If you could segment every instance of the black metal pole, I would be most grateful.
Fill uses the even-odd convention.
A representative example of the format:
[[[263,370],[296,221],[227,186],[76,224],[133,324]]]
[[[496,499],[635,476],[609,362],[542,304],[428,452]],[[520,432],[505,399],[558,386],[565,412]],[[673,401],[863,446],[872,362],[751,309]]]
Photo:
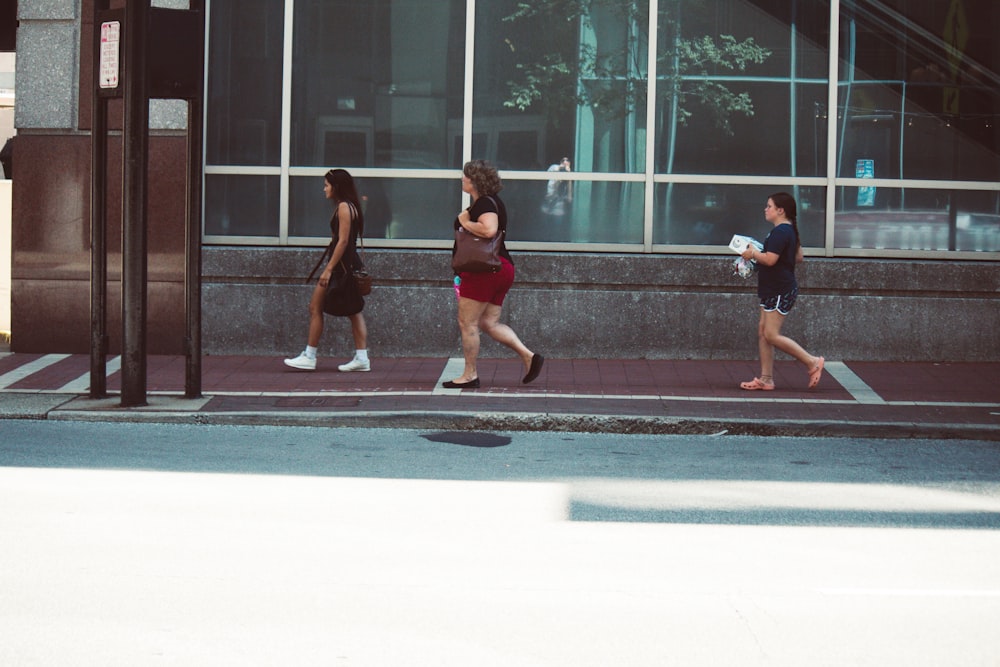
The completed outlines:
[[[146,58],[146,45],[150,0],[139,0],[126,3],[124,38],[125,56],[123,164],[122,277],[122,383],[121,404],[124,408],[147,405],[146,384],[146,352],[147,278],[148,274],[147,253],[146,214],[148,134],[148,107],[149,103]]]
[[[188,149],[186,229],[187,235],[185,250],[185,282],[186,352],[185,397],[190,398],[201,397],[201,241],[202,177],[201,155],[202,139],[202,104],[200,99],[193,99],[188,101]]]
[[[197,80],[197,95],[188,100],[186,243],[185,248],[185,298],[186,344],[185,395],[188,399],[200,397],[202,392],[201,290],[202,284],[202,192],[203,170],[202,164],[203,138],[203,109],[202,93],[204,86],[204,36],[197,40],[198,55],[195,62],[200,64]],[[205,22],[204,0],[190,0],[189,10],[196,13],[202,27]]]
[[[107,396],[107,366],[106,362],[107,346],[107,245],[106,224],[107,202],[106,190],[107,170],[107,100],[98,94],[100,76],[99,65],[101,61],[100,12],[107,9],[107,1],[94,3],[93,40],[92,122],[91,207],[91,328],[90,351],[90,398],[102,398]]]

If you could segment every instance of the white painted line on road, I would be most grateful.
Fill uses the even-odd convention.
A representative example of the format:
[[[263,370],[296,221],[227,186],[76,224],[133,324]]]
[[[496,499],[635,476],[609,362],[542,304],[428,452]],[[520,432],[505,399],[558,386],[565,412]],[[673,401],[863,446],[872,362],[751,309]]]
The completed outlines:
[[[498,397],[506,399],[563,399],[619,401],[655,401],[733,403],[782,403],[811,404],[856,405],[857,401],[849,399],[831,399],[785,398],[697,396],[674,396],[650,394],[588,394],[584,393],[536,392],[494,391],[484,387],[478,391],[465,391],[458,389],[446,389],[439,386],[432,390],[407,390],[391,391],[369,390],[322,390],[318,392],[275,392],[261,391],[257,392],[219,391],[205,392],[220,396],[303,397],[321,396],[325,397],[378,396],[405,396],[460,395],[469,399],[477,397]],[[454,374],[441,376],[453,378],[460,374],[461,370]]]
[[[834,589],[817,589],[819,593],[829,595],[854,596],[921,597],[949,597],[986,598],[1000,597],[1000,590],[974,590],[952,589],[860,589],[836,588]]]
[[[886,404],[885,400],[880,396],[857,375],[842,362],[829,361],[824,364],[824,369],[838,381],[855,399],[859,403],[869,405]]]
[[[857,405],[858,401],[851,399],[825,399],[764,397],[678,396],[629,394],[625,395],[542,392],[492,392],[487,389],[474,392],[465,392],[461,390],[440,388],[431,391],[417,390],[382,391],[378,390],[323,390],[316,392],[288,391],[204,391],[212,396],[285,398],[292,397],[366,397],[460,395],[469,398],[488,396],[509,399],[558,399],[622,401],[643,401],[729,403],[785,404],[794,403],[808,405]],[[882,405],[893,406],[999,408],[1000,404],[987,403],[926,401],[883,401]],[[177,392],[152,391],[148,393],[172,394]],[[449,377],[457,377],[457,373]]]
[[[441,382],[452,380],[459,376],[463,373],[465,366],[464,358],[449,358],[431,394],[434,395],[460,395],[463,389],[449,389],[441,386]]]
[[[47,354],[33,361],[27,363],[0,376],[0,389],[4,389],[35,373],[71,356],[68,354]]]
[[[90,388],[90,372],[87,373],[57,389],[55,393],[87,393]],[[116,356],[106,361],[106,377],[120,370],[121,356]]]

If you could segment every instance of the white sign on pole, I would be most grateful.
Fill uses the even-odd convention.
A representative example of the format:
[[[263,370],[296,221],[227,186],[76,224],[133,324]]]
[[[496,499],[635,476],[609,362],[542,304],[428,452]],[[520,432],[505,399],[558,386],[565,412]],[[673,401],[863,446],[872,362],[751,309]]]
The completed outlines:
[[[101,41],[99,71],[99,86],[103,89],[110,89],[117,88],[119,84],[120,60],[119,48],[120,44],[120,21],[115,21],[101,23]]]

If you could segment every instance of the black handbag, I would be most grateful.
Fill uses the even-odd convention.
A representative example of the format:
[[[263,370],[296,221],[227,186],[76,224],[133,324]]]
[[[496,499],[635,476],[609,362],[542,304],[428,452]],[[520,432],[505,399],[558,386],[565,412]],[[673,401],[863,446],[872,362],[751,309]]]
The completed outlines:
[[[362,311],[364,306],[364,300],[358,286],[358,282],[355,278],[354,273],[345,269],[343,263],[339,263],[337,271],[330,277],[324,296],[323,311],[328,314],[336,316],[349,316]]]
[[[460,225],[455,231],[455,251],[452,258],[452,267],[455,272],[491,273],[499,271],[502,265],[499,252],[502,245],[503,231],[499,230],[492,238],[483,238],[468,231]]]

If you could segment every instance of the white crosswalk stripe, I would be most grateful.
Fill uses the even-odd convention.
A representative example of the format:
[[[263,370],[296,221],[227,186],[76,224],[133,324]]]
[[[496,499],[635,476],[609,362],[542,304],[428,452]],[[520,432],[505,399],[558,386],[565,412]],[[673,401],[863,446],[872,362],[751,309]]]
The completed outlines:
[[[47,354],[35,360],[22,365],[0,376],[0,389],[5,389],[33,374],[69,357],[69,354]]]
[[[431,394],[456,395],[461,394],[462,389],[450,389],[442,387],[441,383],[445,381],[452,380],[460,376],[464,370],[464,358],[453,357],[449,358]]]
[[[858,403],[870,405],[886,404],[886,401],[869,386],[844,363],[835,361],[827,361],[823,369],[837,380],[845,390],[849,392]]]
[[[64,385],[57,390],[57,393],[87,393],[90,388],[90,371],[74,380]],[[106,369],[105,373],[107,377],[120,370],[121,356],[115,356],[106,361]]]

